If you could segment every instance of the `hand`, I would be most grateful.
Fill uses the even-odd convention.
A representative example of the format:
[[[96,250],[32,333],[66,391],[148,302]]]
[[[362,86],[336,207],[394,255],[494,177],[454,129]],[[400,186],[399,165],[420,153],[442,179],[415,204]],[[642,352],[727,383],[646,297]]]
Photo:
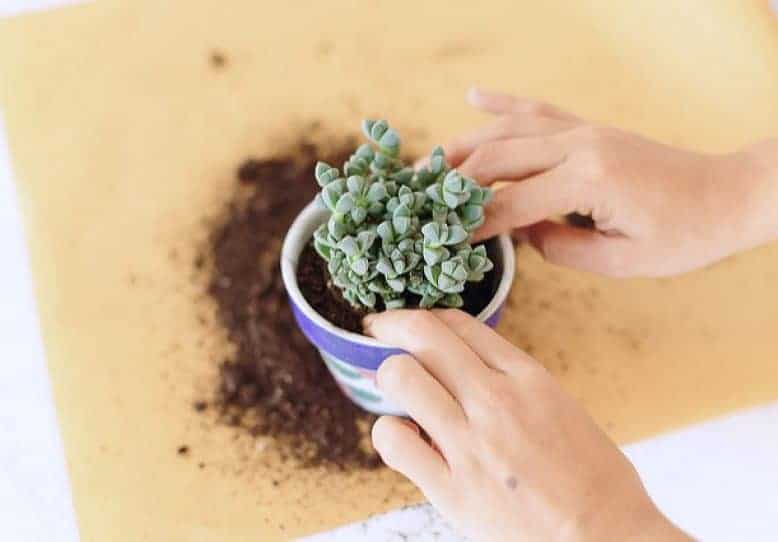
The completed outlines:
[[[539,364],[480,322],[458,310],[428,311],[397,310],[366,317],[366,333],[410,353],[389,358],[378,369],[377,384],[397,405],[406,410],[415,422],[388,416],[380,417],[373,427],[373,443],[386,464],[408,477],[449,521],[474,540],[689,540],[665,519],[651,502],[637,474],[623,454]],[[422,438],[417,423],[432,439],[434,446]]]
[[[778,144],[773,142],[728,155],[709,155],[677,149],[616,129],[591,124],[549,105],[500,94],[471,91],[469,101],[476,107],[500,116],[497,120],[473,132],[460,136],[444,148],[451,166],[487,185],[499,181],[512,181],[496,193],[493,201],[487,208],[487,222],[475,235],[476,240],[511,230],[531,242],[548,261],[613,276],[661,276],[685,272],[778,237]],[[587,230],[551,222],[549,218],[573,212],[592,216],[597,229]]]

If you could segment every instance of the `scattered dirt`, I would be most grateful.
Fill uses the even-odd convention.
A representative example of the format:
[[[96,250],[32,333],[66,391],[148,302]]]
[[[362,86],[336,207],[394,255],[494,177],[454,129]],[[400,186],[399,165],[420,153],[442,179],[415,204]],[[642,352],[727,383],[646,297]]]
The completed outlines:
[[[379,467],[381,461],[368,444],[367,431],[375,418],[362,411],[341,393],[316,351],[297,328],[289,307],[279,268],[279,257],[283,237],[296,215],[314,197],[317,187],[312,172],[318,156],[331,163],[342,164],[354,146],[353,141],[344,141],[336,152],[321,152],[309,142],[302,142],[286,156],[266,160],[250,158],[237,169],[236,195],[227,207],[221,222],[211,230],[208,250],[194,262],[194,267],[211,269],[208,292],[217,305],[217,317],[235,348],[235,355],[220,362],[218,389],[207,407],[217,409],[220,422],[240,428],[256,437],[273,437],[283,455],[306,466],[328,465],[343,469]]]
[[[219,69],[224,68],[227,64],[228,60],[226,56],[223,52],[216,50],[211,52],[209,60],[211,65],[214,69]]]

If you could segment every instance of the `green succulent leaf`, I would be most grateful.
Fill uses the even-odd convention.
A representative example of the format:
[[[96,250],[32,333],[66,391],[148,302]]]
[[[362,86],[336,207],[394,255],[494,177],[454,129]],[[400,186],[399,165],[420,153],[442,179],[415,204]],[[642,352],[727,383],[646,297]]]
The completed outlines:
[[[400,185],[407,185],[411,182],[413,178],[415,173],[413,168],[409,167],[405,167],[391,174],[391,180],[395,182]]]
[[[317,241],[314,241],[314,247],[317,253],[325,260],[330,262],[331,257],[332,247],[321,243]]]
[[[331,237],[335,240],[339,240],[347,234],[349,230],[347,226],[344,222],[343,215],[333,214],[330,218],[327,223],[328,232]]]
[[[360,231],[357,235],[357,243],[361,254],[364,254],[371,249],[377,237],[377,233],[373,229]]]
[[[371,203],[375,203],[379,202],[387,197],[387,191],[385,185],[381,183],[373,183],[369,188],[366,195],[366,199]]]
[[[464,301],[461,295],[456,293],[452,294],[447,294],[441,298],[438,302],[440,305],[451,308],[460,308],[464,305]]]
[[[383,134],[377,142],[381,150],[391,156],[395,157],[399,154],[400,144],[400,140],[398,135],[394,129],[388,128]]]
[[[358,206],[360,207],[355,207],[350,211],[350,215],[353,222],[357,225],[359,225],[363,223],[367,217],[368,211],[364,207]]]
[[[315,177],[319,186],[324,187],[326,186],[339,177],[339,171],[328,164],[324,162],[318,161],[315,167]]]
[[[345,236],[338,244],[338,249],[345,254],[345,256],[349,258],[353,258],[360,255],[359,243],[358,245],[356,238],[352,236]]]
[[[443,246],[434,248],[425,246],[423,250],[423,256],[424,260],[427,265],[434,265],[449,258],[451,252]]]
[[[342,214],[345,214],[349,212],[354,208],[355,204],[354,198],[351,193],[346,193],[339,197],[335,205],[334,212]]]
[[[404,298],[400,297],[385,299],[384,297],[384,304],[386,309],[389,310],[401,309],[401,308],[405,307],[406,303]]]
[[[407,205],[401,204],[395,208],[392,214],[392,226],[397,234],[401,236],[407,234],[411,225],[411,212]]]
[[[443,172],[446,168],[445,154],[443,148],[440,146],[436,146],[432,151],[430,157],[428,169],[434,175],[438,175]]]

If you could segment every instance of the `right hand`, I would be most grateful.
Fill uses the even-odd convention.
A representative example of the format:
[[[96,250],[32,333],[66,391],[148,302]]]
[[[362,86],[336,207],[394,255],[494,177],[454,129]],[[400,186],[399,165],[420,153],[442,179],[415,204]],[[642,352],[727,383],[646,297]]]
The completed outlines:
[[[540,540],[596,541],[611,540],[689,541],[687,536],[662,515],[650,499],[634,467],[584,410],[540,364],[471,316],[455,309],[426,311],[392,310],[365,317],[365,333],[408,353],[387,358],[377,371],[377,385],[414,420],[388,416],[379,417],[372,430],[374,446],[388,466],[406,475],[447,519],[472,540],[495,541]],[[434,445],[422,437],[419,426],[424,429]]]
[[[613,276],[665,276],[685,272],[778,237],[778,153],[776,141],[729,155],[708,155],[670,147],[627,132],[589,123],[549,105],[506,95],[473,90],[468,97],[472,106],[499,115],[497,120],[473,132],[462,135],[443,148],[452,167],[486,185],[503,180],[511,183],[496,191],[494,199],[486,208],[487,222],[473,235],[476,241],[510,230],[531,243],[549,262]],[[594,230],[576,228],[548,220],[572,212],[591,215],[595,224]]]

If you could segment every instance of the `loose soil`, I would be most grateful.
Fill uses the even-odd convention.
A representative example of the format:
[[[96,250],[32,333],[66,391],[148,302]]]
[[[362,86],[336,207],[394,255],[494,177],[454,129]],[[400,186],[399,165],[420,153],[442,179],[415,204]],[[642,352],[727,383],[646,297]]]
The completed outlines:
[[[297,328],[288,303],[279,268],[279,257],[283,238],[295,216],[316,194],[313,170],[318,155],[331,163],[343,163],[354,146],[353,141],[345,141],[336,152],[321,152],[309,142],[302,142],[285,157],[263,160],[250,158],[241,164],[236,173],[236,196],[228,206],[222,220],[211,232],[208,250],[194,261],[194,267],[212,269],[207,291],[216,303],[218,317],[235,349],[235,355],[220,362],[218,390],[213,401],[193,404],[196,411],[216,409],[220,420],[258,437],[269,436],[276,441],[283,456],[307,466],[332,466],[343,469],[371,469],[380,466],[380,460],[367,443],[366,433],[375,418],[362,411],[341,393],[316,351]]]

